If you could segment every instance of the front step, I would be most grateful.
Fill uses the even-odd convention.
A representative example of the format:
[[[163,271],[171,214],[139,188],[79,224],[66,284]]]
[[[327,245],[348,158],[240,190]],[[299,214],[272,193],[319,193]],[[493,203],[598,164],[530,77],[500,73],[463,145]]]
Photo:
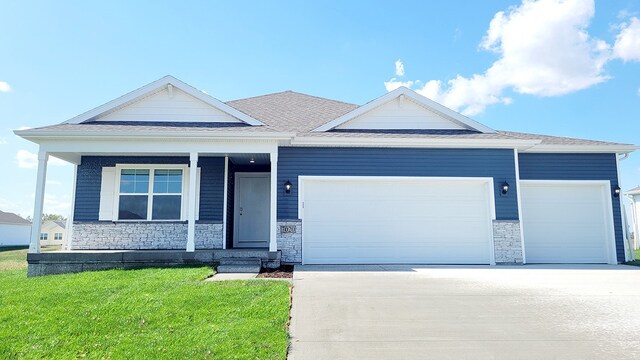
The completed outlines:
[[[262,260],[259,258],[222,258],[219,265],[216,269],[218,273],[259,273],[262,265]]]

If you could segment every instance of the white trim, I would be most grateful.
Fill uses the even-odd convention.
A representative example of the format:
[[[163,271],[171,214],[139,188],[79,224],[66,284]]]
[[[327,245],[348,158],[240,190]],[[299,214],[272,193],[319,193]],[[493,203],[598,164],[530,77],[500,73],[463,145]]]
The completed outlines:
[[[78,124],[88,120],[92,120],[122,108],[156,92],[163,90],[169,86],[173,86],[217,109],[230,115],[250,125],[265,125],[253,117],[239,111],[234,108],[203,92],[169,75],[148,84],[124,95],[86,112],[64,122],[66,124]]]
[[[550,145],[540,144],[528,149],[523,149],[523,152],[532,153],[567,153],[565,152],[574,153],[628,153],[640,149],[640,147],[633,145],[617,144],[607,145],[609,144],[597,145]]]
[[[429,110],[434,112],[466,128],[479,131],[485,133],[495,133],[496,131],[459,113],[452,110],[425,97],[406,87],[400,87],[368,103],[313,130],[315,132],[323,132],[328,131],[355,118],[364,114],[403,95]]]
[[[40,253],[40,240],[39,236],[41,231],[42,220],[46,181],[48,160],[49,156],[47,152],[40,150],[38,153],[38,162],[35,197],[34,210],[32,221],[31,239],[29,247],[29,253]]]
[[[348,147],[352,146],[377,147],[401,147],[424,148],[483,148],[526,149],[540,143],[540,140],[522,140],[500,139],[473,139],[469,138],[463,139],[439,138],[382,138],[344,137],[304,136],[302,137],[296,137],[291,140],[291,145],[296,146],[333,146]]]
[[[40,147],[51,153],[76,153],[85,155],[120,154],[130,156],[156,154],[183,156],[192,152],[197,152],[204,155],[214,155],[223,156],[229,154],[239,153],[243,154],[250,153],[269,153],[275,151],[279,145],[278,141],[270,139],[239,140],[201,139],[172,139],[168,137],[153,139],[130,139],[116,138],[108,140],[100,139],[89,140],[83,139],[56,141],[43,141]]]
[[[188,196],[188,215],[187,217],[188,233],[186,248],[187,253],[195,251],[195,230],[196,208],[197,207],[196,198],[197,191],[196,190],[197,184],[198,152],[192,152],[190,155],[189,178],[187,194]],[[184,192],[184,183],[187,181],[183,181],[183,194]]]
[[[243,248],[238,245],[239,223],[239,216],[240,208],[238,203],[240,199],[239,193],[240,193],[238,177],[242,177],[251,178],[251,177],[258,178],[270,178],[270,172],[235,172],[234,175],[234,221],[233,244],[233,248]],[[270,244],[270,239],[267,239],[268,247]]]
[[[276,151],[270,153],[270,163],[271,168],[270,177],[270,227],[269,250],[271,252],[277,251],[277,199],[278,195],[277,188],[278,184],[277,177],[278,153],[277,148]]]
[[[608,227],[610,239],[607,248],[608,264],[617,264],[616,242],[615,231],[615,224],[613,214],[611,187],[611,182],[608,180],[521,180],[519,184],[528,185],[526,184],[548,186],[565,186],[569,185],[578,186],[600,186],[602,190],[602,194],[605,205],[605,221]],[[522,223],[523,219],[520,220]]]
[[[618,197],[620,209],[621,224],[622,230],[624,253],[625,262],[631,260],[633,255],[630,254],[630,252],[627,235],[627,222],[625,209],[623,201],[623,195],[621,190]],[[622,190],[620,175],[619,158],[616,153],[616,174],[617,186]]]
[[[72,188],[70,210],[66,225],[66,235],[64,238],[63,246],[63,250],[70,250],[71,244],[73,237],[73,223],[75,208],[76,189],[77,175],[77,171],[78,165],[74,164]]]
[[[189,166],[185,164],[115,164],[115,183],[113,199],[113,212],[112,221],[117,222],[133,222],[148,221],[159,222],[182,221],[186,221],[188,216],[188,204],[187,200],[189,192],[190,175]],[[158,169],[169,169],[182,170],[182,184],[181,203],[180,219],[168,220],[152,220],[153,185],[154,171]],[[123,219],[119,219],[119,206],[121,171],[124,169],[136,169],[149,170],[149,187],[146,195],[148,196],[147,211],[147,219],[139,219],[135,220]],[[179,195],[176,193],[164,194],[167,195]],[[143,192],[137,195],[145,195]],[[137,194],[128,194],[132,196]]]
[[[514,148],[514,159],[516,182],[517,204],[518,216],[520,232],[520,236],[522,256],[522,264],[526,264],[526,253],[524,243],[524,231],[522,217],[521,187],[520,177],[519,162],[519,157],[518,150]]]
[[[495,247],[493,235],[493,221],[496,220],[495,195],[494,181],[493,177],[457,177],[401,176],[298,176],[298,218],[302,221],[301,260],[304,266],[304,249],[305,227],[304,222],[305,218],[304,213],[304,196],[305,182],[336,181],[378,181],[382,180],[422,182],[427,181],[467,182],[472,181],[480,182],[486,184],[488,189],[487,194],[489,198],[489,212],[490,218],[488,224],[488,228],[490,236],[489,247],[489,261],[490,265],[495,265]]]
[[[229,157],[225,155],[224,160],[224,169],[223,192],[223,209],[222,244],[222,249],[227,249],[227,242],[228,210],[228,173]]]

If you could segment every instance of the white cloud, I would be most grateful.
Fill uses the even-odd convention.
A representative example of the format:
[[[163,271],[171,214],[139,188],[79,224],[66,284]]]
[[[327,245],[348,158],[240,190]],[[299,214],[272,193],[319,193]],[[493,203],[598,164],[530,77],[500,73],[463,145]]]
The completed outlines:
[[[16,162],[18,167],[28,169],[36,169],[38,164],[38,158],[37,154],[29,152],[28,150],[20,149],[16,154]],[[48,161],[48,165],[53,166],[65,166],[69,164],[64,161],[50,156]]]
[[[486,71],[468,76],[458,75],[449,81],[432,80],[425,82],[423,87],[414,89],[419,93],[467,115],[473,115],[483,112],[489,104],[510,104],[513,100],[503,94],[508,90],[521,94],[540,96],[558,96],[582,90],[609,79],[604,70],[604,66],[611,58],[611,46],[605,42],[590,36],[587,30],[590,21],[595,13],[594,0],[524,0],[521,4],[495,14],[484,37],[479,45],[480,49],[497,53],[499,57]],[[384,83],[387,90],[400,83],[395,78]]]
[[[11,91],[11,87],[10,86],[7,82],[1,81],[0,82],[0,92],[7,92]]]
[[[404,76],[405,73],[404,66],[403,62],[399,59],[395,61],[395,75],[400,77]]]
[[[409,88],[410,88],[414,85],[414,81],[408,81],[402,82],[404,81],[399,81],[395,78],[393,78],[383,84],[388,92],[392,91],[398,88],[403,86]]]
[[[47,186],[52,185],[60,185],[63,184],[59,181],[55,180],[47,180],[46,183]]]
[[[636,17],[632,17],[629,23],[624,23],[620,24],[620,31],[616,38],[613,49],[614,56],[625,61],[640,61],[640,20]]]

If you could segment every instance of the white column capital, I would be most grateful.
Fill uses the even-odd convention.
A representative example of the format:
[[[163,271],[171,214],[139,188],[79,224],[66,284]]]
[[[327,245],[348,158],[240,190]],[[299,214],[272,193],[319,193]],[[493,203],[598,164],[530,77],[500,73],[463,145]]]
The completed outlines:
[[[199,155],[198,152],[191,152],[190,155],[190,162],[197,162],[198,160]]]

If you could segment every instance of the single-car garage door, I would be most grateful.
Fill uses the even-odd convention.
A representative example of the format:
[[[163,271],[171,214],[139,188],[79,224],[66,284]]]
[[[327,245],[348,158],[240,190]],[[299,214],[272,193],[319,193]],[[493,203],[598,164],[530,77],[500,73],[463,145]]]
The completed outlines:
[[[608,182],[586,181],[521,181],[522,224],[523,228],[526,259],[527,263],[615,263],[615,250],[611,209],[611,200]]]
[[[396,264],[406,263],[441,264],[487,264],[492,262],[492,244],[493,192],[491,179],[464,180],[451,178],[349,177],[300,177],[301,211],[303,222],[303,264],[375,264],[379,263]]]

